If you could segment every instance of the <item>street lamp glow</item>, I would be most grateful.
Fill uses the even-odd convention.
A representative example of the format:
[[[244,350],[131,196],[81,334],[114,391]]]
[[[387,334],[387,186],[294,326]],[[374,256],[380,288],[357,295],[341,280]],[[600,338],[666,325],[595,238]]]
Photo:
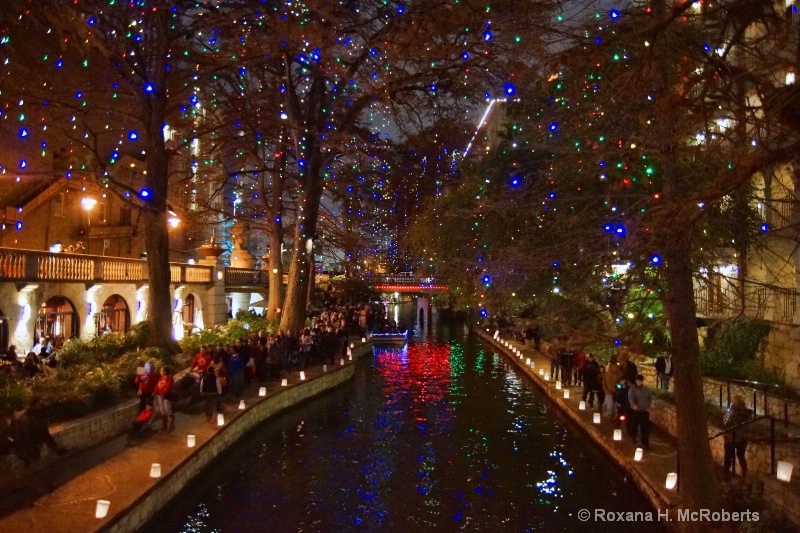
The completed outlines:
[[[97,200],[93,198],[89,197],[85,197],[81,199],[81,205],[84,210],[89,211],[97,204]]]

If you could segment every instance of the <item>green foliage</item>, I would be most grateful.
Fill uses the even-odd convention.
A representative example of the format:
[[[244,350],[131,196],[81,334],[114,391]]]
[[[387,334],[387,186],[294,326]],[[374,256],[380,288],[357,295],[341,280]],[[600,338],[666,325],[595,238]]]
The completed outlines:
[[[4,372],[0,374],[0,416],[4,416],[18,410],[22,409],[25,405],[28,399],[28,391],[21,379]]]
[[[86,342],[77,338],[73,338],[66,341],[61,349],[56,352],[56,357],[60,365],[65,368],[73,367],[84,364],[88,364],[93,361],[93,353],[89,350]]]
[[[278,324],[246,311],[239,311],[235,318],[229,320],[223,325],[213,330],[204,330],[186,337],[180,341],[181,350],[187,357],[191,357],[199,351],[200,346],[220,343],[231,344],[240,338],[250,338],[262,330],[270,333],[278,330]]]
[[[709,376],[726,379],[745,379],[764,383],[783,384],[782,378],[763,366],[758,359],[763,342],[770,330],[770,324],[763,320],[744,318],[737,318],[714,325],[710,328],[705,348],[701,354],[701,362],[703,373]]]
[[[147,324],[136,324],[130,331],[118,334],[96,336],[89,341],[85,341],[78,338],[73,338],[66,341],[63,347],[56,352],[56,357],[61,367],[67,368],[80,365],[96,366],[103,363],[111,363],[127,352],[134,350],[143,345],[147,336]]]
[[[166,350],[159,348],[151,347],[143,350],[128,352],[119,357],[109,368],[116,373],[122,384],[123,391],[135,389],[134,384],[134,380],[137,368],[143,366],[147,362],[151,362],[156,370],[165,366],[177,370],[187,363],[186,358],[183,354],[173,355]]]
[[[599,363],[604,365],[610,361],[611,357],[617,353],[616,347],[611,343],[598,343],[596,344],[590,344],[583,347],[583,350],[587,353],[591,353]]]

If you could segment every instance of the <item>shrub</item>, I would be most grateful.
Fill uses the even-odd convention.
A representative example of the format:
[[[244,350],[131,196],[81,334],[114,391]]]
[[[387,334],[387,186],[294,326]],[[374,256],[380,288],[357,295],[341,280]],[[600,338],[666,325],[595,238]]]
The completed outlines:
[[[94,353],[89,348],[86,342],[78,338],[73,338],[66,341],[62,347],[55,353],[60,367],[67,368],[88,364],[90,365],[95,363]]]
[[[245,311],[240,311],[235,318],[228,320],[225,324],[214,330],[204,330],[186,337],[179,342],[183,352],[189,358],[194,356],[199,350],[200,346],[220,343],[231,344],[240,338],[247,338],[251,337],[261,330],[269,332],[277,331],[279,325],[274,322],[268,321],[265,317],[261,317]]]
[[[29,394],[27,389],[21,379],[4,373],[0,373],[0,416],[5,416],[23,408],[27,403]]]
[[[180,354],[175,356],[162,349],[150,347],[142,350],[127,352],[117,359],[114,363],[114,369],[123,385],[123,390],[129,389],[134,390],[135,379],[137,368],[144,366],[146,362],[152,362],[156,371],[165,366],[170,368],[174,371],[180,370],[188,363],[185,357]]]
[[[92,410],[91,398],[87,389],[83,384],[87,369],[82,365],[60,370],[57,374],[46,376],[38,376],[32,379],[29,384],[31,396],[39,399],[42,406],[54,420],[61,420],[83,416]]]
[[[91,406],[95,408],[101,408],[111,404],[120,397],[122,390],[120,376],[116,370],[106,365],[103,365],[90,371],[83,376],[81,385],[85,390],[89,398]]]
[[[764,383],[783,384],[783,379],[774,372],[764,367],[758,360],[762,344],[770,329],[770,324],[764,320],[740,318],[723,322],[717,325],[710,330],[706,347],[701,354],[701,362],[702,370],[705,375],[726,379],[740,379],[756,381]]]

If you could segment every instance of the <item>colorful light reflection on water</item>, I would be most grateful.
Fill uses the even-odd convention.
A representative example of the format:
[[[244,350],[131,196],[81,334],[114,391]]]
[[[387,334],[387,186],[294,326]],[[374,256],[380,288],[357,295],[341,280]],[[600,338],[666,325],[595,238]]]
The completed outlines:
[[[429,339],[398,349],[375,350],[374,361],[361,361],[354,383],[282,415],[264,425],[215,466],[154,523],[159,531],[428,531],[432,529],[478,531],[610,531],[609,524],[580,523],[575,514],[583,507],[623,511],[649,511],[646,502],[581,434],[553,412],[550,405],[495,354],[457,334],[446,342]],[[636,531],[663,531],[655,525],[639,523]]]

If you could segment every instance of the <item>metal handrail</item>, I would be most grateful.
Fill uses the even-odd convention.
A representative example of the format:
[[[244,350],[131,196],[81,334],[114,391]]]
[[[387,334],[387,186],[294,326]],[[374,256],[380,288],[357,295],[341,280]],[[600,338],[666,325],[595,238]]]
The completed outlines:
[[[727,429],[709,438],[709,441],[731,432],[734,442],[736,439],[736,430],[742,427],[759,421],[765,419],[769,419],[770,423],[770,436],[769,440],[770,446],[770,474],[773,475],[776,473],[776,457],[775,420],[773,417],[768,415],[763,415],[754,418]],[[736,470],[736,458],[735,454],[732,463],[733,473],[735,476]]]
[[[764,411],[765,415],[769,412],[768,398],[770,394],[767,389],[770,387],[781,387],[780,385],[764,383],[755,381],[735,379],[725,379],[725,384],[727,400],[727,407],[731,406],[731,392],[730,388],[732,383],[752,388],[753,394],[753,413],[755,418],[757,412],[759,387],[764,387],[760,389],[763,394]],[[776,399],[783,402],[783,421],[785,426],[788,427],[789,421],[788,398],[781,395],[771,394]],[[723,408],[723,383],[719,384],[719,407]],[[719,378],[711,378],[721,382],[723,380]]]
[[[741,423],[731,428],[726,429],[709,438],[709,440],[712,440],[727,433],[733,432],[737,429],[744,426],[751,424],[764,419],[772,419],[772,417],[770,416],[763,415],[747,421]]]

